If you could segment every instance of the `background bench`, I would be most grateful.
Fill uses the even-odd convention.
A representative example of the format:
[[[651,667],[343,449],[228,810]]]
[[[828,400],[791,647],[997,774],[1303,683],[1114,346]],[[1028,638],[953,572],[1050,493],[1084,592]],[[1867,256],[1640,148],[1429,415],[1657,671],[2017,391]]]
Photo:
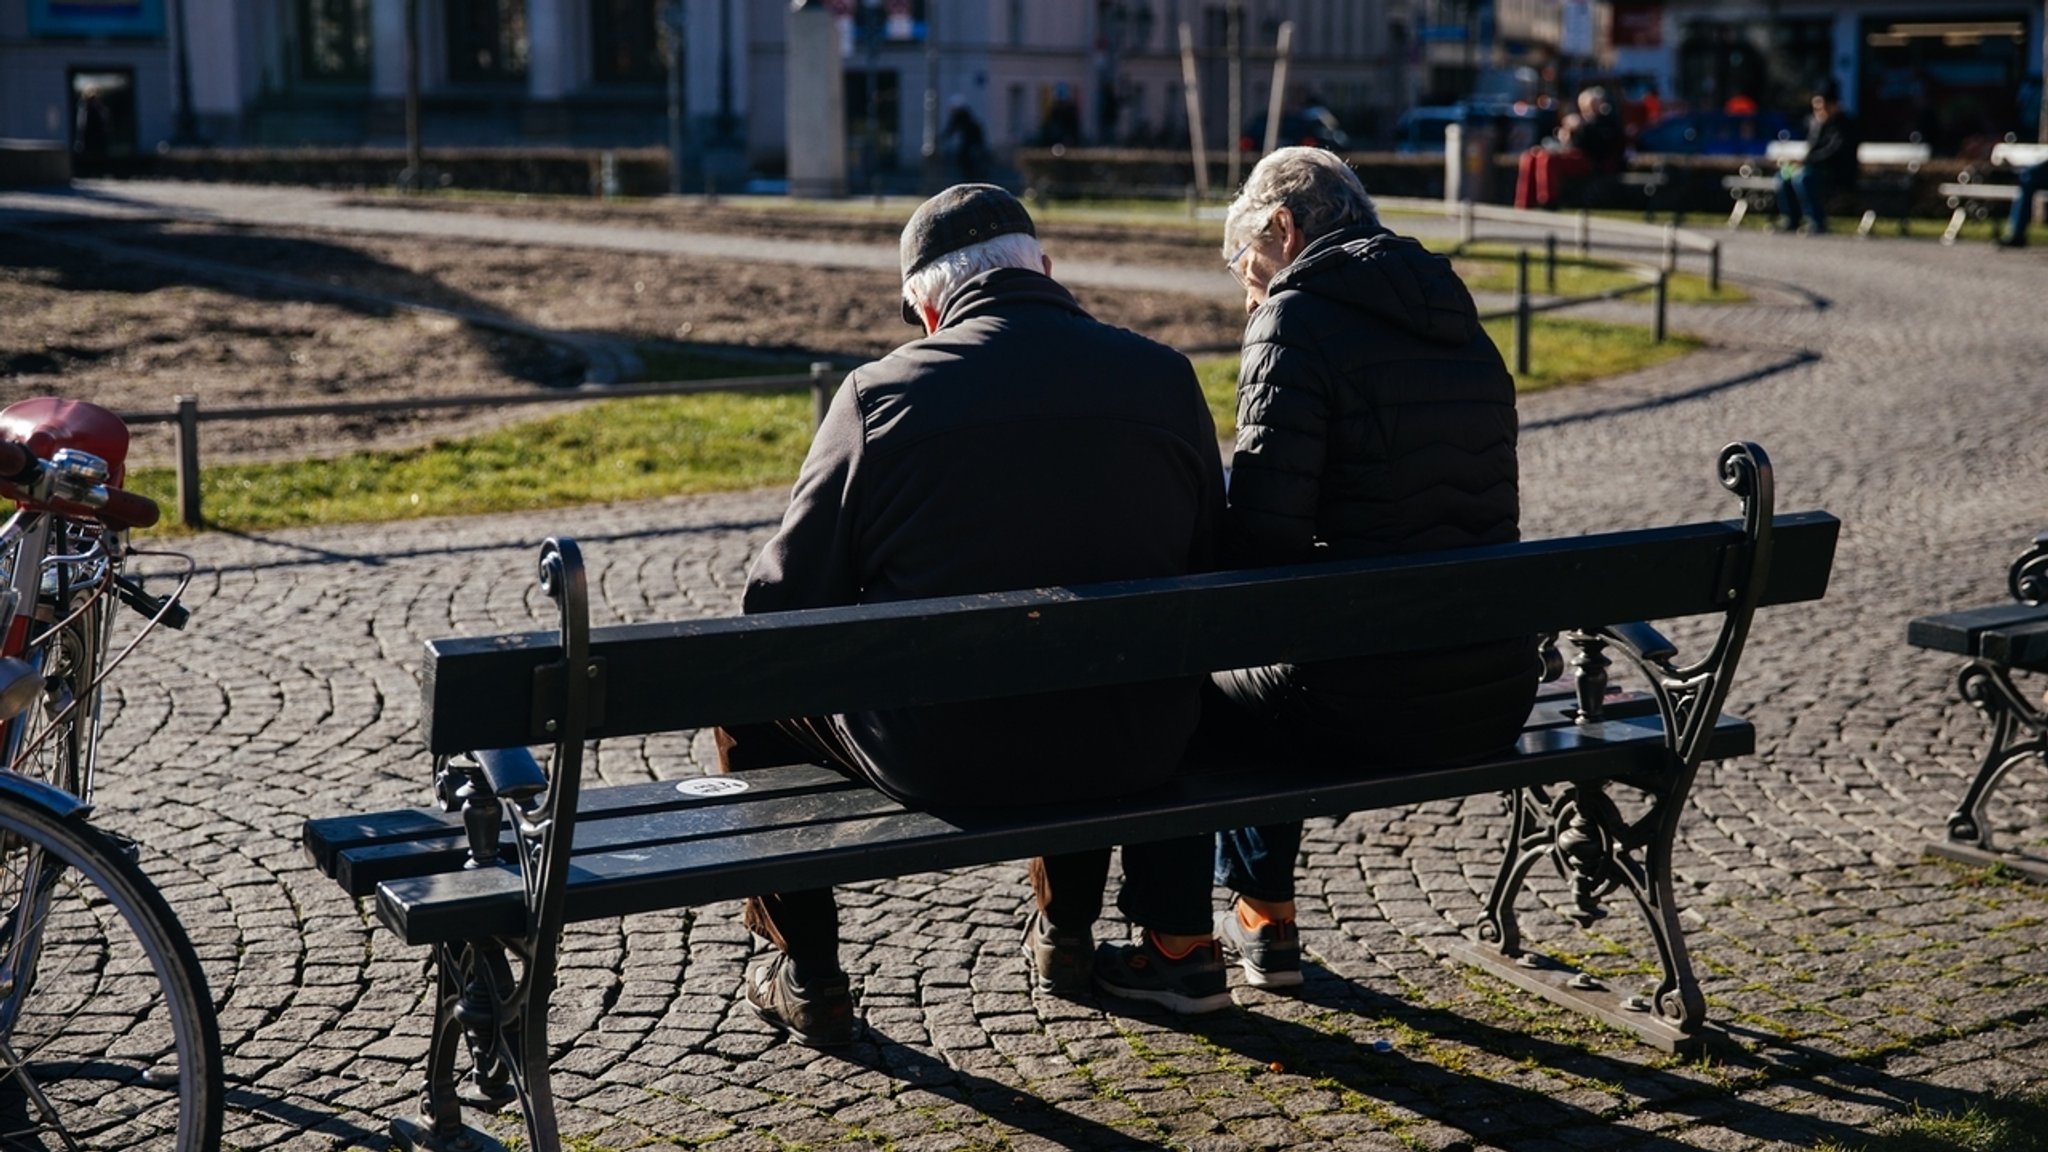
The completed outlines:
[[[1917,142],[1871,142],[1860,144],[1857,149],[1858,175],[1855,197],[1861,210],[1857,234],[1868,236],[1883,213],[1896,219],[1901,236],[1907,233],[1914,182],[1920,169],[1931,157],[1931,146]],[[1775,205],[1777,182],[1775,175],[1764,175],[1760,167],[1746,164],[1734,175],[1722,178],[1722,186],[1730,192],[1733,203],[1727,225],[1731,229],[1738,227],[1751,210],[1770,211]],[[1804,160],[1808,144],[1802,140],[1781,140],[1768,143],[1764,161],[1777,169]]]
[[[2048,532],[2043,532],[2012,565],[2007,582],[2014,602],[1917,618],[1909,623],[1907,642],[1917,647],[1962,655],[1967,660],[1958,678],[1959,695],[1984,713],[1991,726],[1991,740],[1975,777],[1947,822],[1946,837],[1929,845],[1930,854],[1978,866],[1999,865],[2037,880],[2048,881],[2048,860],[2015,847],[2002,849],[1995,843],[1987,808],[1998,784],[2013,766],[2048,756],[2048,715],[2013,684],[2013,671],[2048,672]]]
[[[2014,171],[2048,162],[2048,144],[2029,144],[2003,142],[1993,146],[1988,166],[1968,169],[1961,173],[1956,182],[1940,184],[1939,190],[1952,214],[1942,237],[1942,244],[1953,245],[1967,219],[1993,219],[1993,238],[2000,234],[1998,222],[2003,220],[2020,193],[2017,184],[1994,182],[2003,179],[2010,179]],[[2048,194],[2039,192],[2035,210]]]
[[[521,1103],[531,1147],[557,1146],[545,1013],[564,923],[691,906],[774,890],[834,885],[1233,827],[1501,792],[1509,803],[1496,882],[1460,957],[1674,1052],[1699,1046],[1706,1010],[1680,927],[1670,857],[1698,765],[1753,749],[1749,725],[1721,714],[1757,606],[1819,599],[1826,586],[1839,524],[1824,512],[1774,517],[1769,462],[1755,445],[1731,445],[1719,459],[1721,482],[1741,499],[1741,523],[1703,523],[1419,556],[589,631],[582,565],[573,542],[552,540],[542,551],[543,587],[560,608],[560,631],[441,640],[428,644],[422,723],[441,805],[308,821],[303,840],[315,863],[354,897],[375,897],[378,918],[404,942],[432,947],[438,990],[421,1116],[393,1122],[400,1141],[417,1146],[464,1138],[460,1106]],[[1572,641],[1575,680],[1547,691],[1514,750],[1491,761],[1444,769],[1357,773],[1350,764],[1237,763],[1120,800],[1001,809],[918,810],[810,765],[583,791],[579,774],[585,741],[861,709],[977,699],[1186,676],[1257,664],[1415,651],[1502,637],[1563,633]],[[1641,996],[1525,949],[1515,903],[1532,869],[1548,860],[1568,880],[1570,917],[1589,923],[1618,892],[1638,909],[1658,955],[1618,970],[1656,973]],[[1711,649],[1690,663],[1643,621],[1700,616],[1719,621]],[[1649,693],[1617,697],[1609,687],[1610,651],[1637,669]],[[467,1048],[477,1066],[458,1092],[455,1057]],[[552,747],[546,771],[524,749]]]

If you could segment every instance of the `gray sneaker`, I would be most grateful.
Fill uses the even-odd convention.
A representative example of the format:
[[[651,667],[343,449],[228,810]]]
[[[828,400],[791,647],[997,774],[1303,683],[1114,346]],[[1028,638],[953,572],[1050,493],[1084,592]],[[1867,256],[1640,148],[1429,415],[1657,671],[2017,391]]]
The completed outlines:
[[[853,1012],[848,979],[843,974],[802,987],[795,982],[786,955],[776,952],[753,961],[747,966],[744,983],[745,998],[757,1016],[787,1033],[793,1040],[813,1048],[836,1048],[848,1045],[852,1040]]]
[[[1023,940],[1023,950],[1034,985],[1038,990],[1062,996],[1073,996],[1090,988],[1091,968],[1095,945],[1090,933],[1069,934],[1053,930],[1040,912],[1034,910],[1027,919]]]
[[[1256,987],[1271,989],[1298,987],[1303,983],[1298,932],[1293,922],[1270,923],[1255,931],[1246,929],[1234,906],[1216,914],[1214,933],[1223,952],[1236,958],[1247,982]]]
[[[1099,946],[1093,963],[1096,988],[1109,995],[1159,1004],[1178,1014],[1204,1014],[1233,1006],[1220,950],[1214,942],[1197,947],[1180,959],[1170,959],[1160,952],[1148,930],[1137,944]]]

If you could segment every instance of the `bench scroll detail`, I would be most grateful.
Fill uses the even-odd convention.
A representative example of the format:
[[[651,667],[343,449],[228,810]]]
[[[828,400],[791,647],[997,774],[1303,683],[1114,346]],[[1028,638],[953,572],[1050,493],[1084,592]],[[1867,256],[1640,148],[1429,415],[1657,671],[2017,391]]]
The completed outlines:
[[[1672,851],[1691,785],[1716,726],[1767,580],[1771,558],[1773,487],[1769,459],[1758,445],[1737,442],[1724,449],[1719,460],[1720,481],[1743,505],[1742,537],[1730,545],[1715,598],[1724,608],[1719,635],[1704,659],[1678,665],[1676,647],[1646,623],[1572,631],[1565,636],[1575,649],[1579,725],[1591,727],[1611,722],[1600,707],[1607,689],[1608,648],[1614,648],[1647,679],[1663,723],[1668,768],[1623,781],[1642,796],[1643,812],[1631,818],[1600,782],[1527,787],[1506,795],[1510,818],[1499,874],[1477,929],[1481,946],[1460,951],[1513,981],[1677,1052],[1694,1048],[1707,1011],[1681,932],[1673,886]],[[1643,916],[1658,952],[1662,978],[1648,996],[1616,995],[1588,973],[1561,973],[1557,964],[1524,950],[1514,904],[1531,869],[1547,859],[1570,887],[1572,907],[1566,914],[1584,927],[1605,916],[1603,900],[1625,890]]]

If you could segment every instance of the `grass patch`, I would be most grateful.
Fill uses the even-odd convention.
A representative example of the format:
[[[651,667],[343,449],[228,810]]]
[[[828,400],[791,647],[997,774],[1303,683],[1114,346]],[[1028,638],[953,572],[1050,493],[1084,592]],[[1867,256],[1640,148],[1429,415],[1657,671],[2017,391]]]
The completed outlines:
[[[1640,285],[1643,281],[1620,262],[1559,254],[1554,289],[1545,273],[1542,251],[1539,246],[1531,248],[1530,283],[1531,293],[1565,296],[1584,296]],[[1516,289],[1516,245],[1480,244],[1459,249],[1454,241],[1441,241],[1469,289],[1476,293],[1512,294]],[[1751,301],[1749,293],[1725,281],[1715,290],[1703,274],[1680,271],[1667,280],[1667,300],[1672,303],[1737,304]],[[1627,298],[1648,305],[1654,297],[1646,290]]]
[[[334,459],[209,467],[202,472],[201,497],[210,525],[243,530],[514,511],[786,484],[793,479],[810,441],[810,400],[807,394],[719,394],[610,401],[473,437],[444,440],[405,450],[362,452]],[[168,508],[176,508],[174,473],[158,467],[131,472],[130,485]]]
[[[1931,1111],[1916,1106],[1911,1112],[1882,1121],[1867,1135],[1847,1144],[1828,1139],[1816,1146],[1816,1152],[2048,1152],[2048,1094],[2038,1092],[2022,1095],[1988,1097],[1959,1111]]]
[[[362,452],[331,459],[212,466],[201,473],[201,500],[210,526],[244,531],[528,510],[784,485],[793,481],[811,439],[809,393],[721,394],[597,401],[575,410],[470,437],[445,439],[411,449]],[[1642,328],[1538,317],[1531,329],[1531,373],[1517,379],[1518,391],[1534,391],[1649,367],[1695,348],[1698,342],[1678,336],[1658,346]],[[1199,359],[1197,373],[1221,437],[1235,435],[1236,356]],[[167,467],[131,471],[128,484],[168,509],[176,509],[175,476]],[[1490,336],[1505,349],[1512,337],[1509,321],[1487,325]],[[175,534],[184,530],[167,520],[152,533]]]
[[[1539,316],[1533,318],[1530,334],[1530,372],[1516,377],[1516,391],[1526,393],[1576,384],[1651,367],[1673,360],[1700,347],[1698,339],[1672,333],[1662,345],[1655,343],[1648,328]],[[1235,431],[1236,356],[1196,359],[1197,374],[1221,436],[1229,439]],[[1489,321],[1484,327],[1506,359],[1512,360],[1512,320]]]

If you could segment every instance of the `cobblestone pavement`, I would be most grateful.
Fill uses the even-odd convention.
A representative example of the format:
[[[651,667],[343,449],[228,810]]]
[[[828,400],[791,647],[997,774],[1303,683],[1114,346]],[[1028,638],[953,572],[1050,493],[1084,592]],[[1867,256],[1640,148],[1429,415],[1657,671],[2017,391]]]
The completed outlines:
[[[1301,910],[1312,966],[1298,999],[1239,989],[1237,1010],[1189,1023],[1053,1000],[1028,990],[1015,940],[1027,890],[1019,864],[864,885],[846,892],[847,952],[867,1029],[846,1058],[777,1043],[734,996],[748,941],[732,905],[571,929],[551,1028],[564,1127],[580,1148],[807,1148],[1764,1149],[1849,1141],[1916,1105],[1955,1112],[2000,1092],[2048,1087],[2048,890],[1921,859],[1974,768],[1986,731],[1953,691],[1954,661],[1903,646],[1909,616],[2003,599],[2005,566],[2048,516],[2048,445],[2015,427],[2048,388],[2048,330],[2038,321],[2048,262],[2031,253],[1842,237],[1789,240],[1746,234],[1730,239],[1729,275],[1766,287],[1752,306],[1680,310],[1674,324],[1713,339],[1717,349],[1655,373],[1525,402],[1525,528],[1532,537],[1732,515],[1711,463],[1725,441],[1755,438],[1773,455],[1782,511],[1825,507],[1846,522],[1832,590],[1824,603],[1761,614],[1730,707],[1757,722],[1760,752],[1707,770],[1677,853],[1683,915],[1719,1032],[1706,1060],[1678,1062],[1439,957],[1481,910],[1502,809],[1488,798],[1311,823]],[[766,492],[549,513],[189,540],[201,565],[190,632],[150,640],[116,678],[103,815],[133,835],[203,952],[228,1044],[230,1141],[244,1148],[383,1148],[386,1118],[407,1109],[426,1046],[422,955],[395,943],[312,869],[296,843],[302,819],[422,801],[428,766],[416,747],[418,653],[426,637],[547,625],[531,570],[542,537],[571,531],[584,546],[603,624],[729,611],[747,562],[780,513],[782,493]],[[1645,938],[1626,907],[1587,934],[1533,906],[1525,923],[1534,943],[1631,978]],[[703,739],[607,743],[592,768],[607,783],[691,774],[707,759]],[[2007,784],[1999,822],[2039,840],[2048,782],[2032,767]],[[1535,903],[1559,905],[1559,885],[1539,875]]]

